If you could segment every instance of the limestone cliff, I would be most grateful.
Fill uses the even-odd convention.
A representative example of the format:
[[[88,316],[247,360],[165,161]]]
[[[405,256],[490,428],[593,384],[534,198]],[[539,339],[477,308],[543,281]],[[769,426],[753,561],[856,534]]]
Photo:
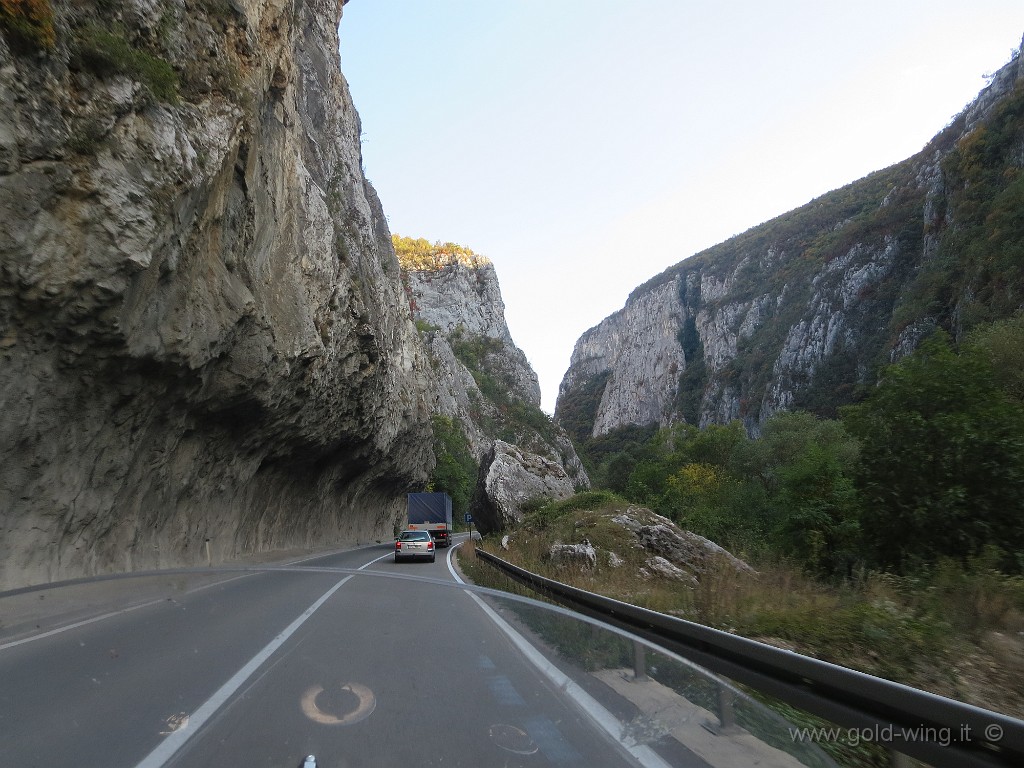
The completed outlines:
[[[377,197],[362,173],[358,119],[340,70],[337,29],[343,4],[337,0],[242,0],[238,2],[114,0],[100,4],[54,2],[49,34],[30,35],[0,17],[0,338],[0,587],[103,571],[205,561],[206,539],[216,560],[255,550],[387,537],[404,509],[404,492],[423,484],[431,465],[429,365],[408,311],[395,255]]]
[[[517,451],[531,453],[557,464],[577,486],[589,487],[589,481],[570,439],[540,409],[541,398],[538,380],[524,353],[514,344],[505,319],[505,309],[495,268],[490,260],[454,244],[430,246],[423,240],[430,257],[401,254],[408,300],[430,353],[435,382],[433,410],[460,423],[478,464],[492,453],[495,440],[514,444]],[[547,466],[541,460],[535,466]]]
[[[1024,229],[1018,218],[1024,199],[1024,63],[1019,54],[997,73],[982,94],[919,154],[681,262],[634,290],[624,307],[579,338],[560,389],[555,421],[584,441],[629,425],[666,425],[680,420],[700,425],[741,420],[753,435],[775,411],[798,408],[829,415],[875,378],[878,367],[907,353],[932,329],[943,326],[957,337],[975,324],[1006,316],[1024,307]]]

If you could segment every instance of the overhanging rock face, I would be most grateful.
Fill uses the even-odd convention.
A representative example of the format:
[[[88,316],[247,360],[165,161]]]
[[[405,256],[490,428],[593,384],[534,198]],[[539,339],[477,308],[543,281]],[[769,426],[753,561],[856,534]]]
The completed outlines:
[[[207,538],[215,561],[255,550],[334,544],[390,536],[407,491],[423,485],[431,463],[428,364],[403,296],[397,262],[379,203],[361,170],[359,121],[340,70],[337,30],[341,5],[336,0],[293,3],[255,0],[209,16],[197,6],[122,7],[56,6],[57,48],[16,52],[0,41],[0,348],[0,588],[110,570],[204,563]],[[98,71],[84,54],[99,27],[123,31],[128,44],[179,72],[172,94],[118,72]]]
[[[499,440],[482,460],[476,492],[471,503],[471,509],[481,532],[488,533],[513,527],[522,521],[524,505],[537,500],[557,500],[571,497],[575,492],[573,483],[560,464]]]

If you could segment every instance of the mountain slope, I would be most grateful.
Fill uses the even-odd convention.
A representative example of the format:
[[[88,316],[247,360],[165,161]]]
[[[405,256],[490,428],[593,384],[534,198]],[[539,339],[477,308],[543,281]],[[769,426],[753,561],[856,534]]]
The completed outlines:
[[[854,398],[857,388],[871,383],[878,365],[903,356],[937,326],[958,336],[980,322],[1004,317],[1021,308],[1024,295],[1024,64],[1019,54],[996,74],[988,88],[917,156],[835,191],[677,264],[633,291],[623,308],[580,336],[560,390],[555,419],[575,438],[584,441],[630,425],[665,425],[682,420],[701,425],[741,420],[752,434],[776,411],[800,408],[827,415]]]

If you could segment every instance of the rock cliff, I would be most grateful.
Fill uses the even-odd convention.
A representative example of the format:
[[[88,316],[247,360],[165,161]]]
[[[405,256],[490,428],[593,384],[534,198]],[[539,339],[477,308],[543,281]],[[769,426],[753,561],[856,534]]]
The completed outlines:
[[[576,439],[587,440],[629,425],[667,425],[682,420],[699,426],[741,419],[752,435],[776,411],[799,408],[829,416],[875,378],[879,365],[906,355],[931,330],[940,326],[958,336],[979,323],[1009,315],[1024,307],[1024,277],[1020,257],[1024,235],[1018,216],[1024,197],[1024,63],[1019,53],[994,76],[988,88],[919,154],[681,262],[634,290],[624,307],[579,338],[561,386],[555,418]]]
[[[445,258],[433,265],[414,269],[406,268],[404,273],[412,310],[417,320],[436,338],[467,344],[482,339],[484,360],[480,361],[501,383],[512,397],[539,408],[541,397],[538,379],[524,353],[514,343],[505,319],[505,309],[495,268],[489,259],[475,255],[471,259]]]
[[[0,364],[0,587],[102,571],[204,562],[207,539],[214,561],[257,550],[389,537],[404,508],[404,492],[422,485],[430,468],[430,366],[405,302],[398,264],[377,197],[362,173],[359,121],[340,70],[337,29],[343,4],[335,0],[242,0],[236,3],[112,1],[100,4],[54,2],[53,17],[30,18],[28,28],[0,19]]]
[[[508,329],[497,275],[491,261],[455,244],[435,244],[398,238],[408,300],[429,351],[435,384],[432,403],[434,412],[460,424],[481,473],[472,506],[484,531],[500,529],[508,517],[516,514],[515,505],[492,497],[488,490],[519,483],[533,495],[564,495],[565,488],[589,487],[589,480],[569,437],[540,410],[541,396],[537,377],[524,354],[515,344]],[[496,444],[509,450],[498,450],[499,456],[515,455],[520,461],[494,461]],[[490,514],[496,507],[503,510],[501,514]],[[402,252],[403,240],[410,251]]]

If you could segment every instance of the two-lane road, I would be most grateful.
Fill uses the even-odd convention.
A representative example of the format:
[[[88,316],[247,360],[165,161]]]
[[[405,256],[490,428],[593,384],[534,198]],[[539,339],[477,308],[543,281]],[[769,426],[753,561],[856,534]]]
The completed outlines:
[[[539,670],[469,593],[435,581],[453,581],[443,555],[434,563],[392,563],[390,544],[303,561],[301,570],[272,570],[239,578],[81,626],[0,649],[0,765],[57,767],[258,766],[293,768],[309,753],[317,756],[319,766],[462,765],[596,766],[633,764],[621,747],[563,690],[566,686]],[[425,579],[385,577],[388,573]]]

